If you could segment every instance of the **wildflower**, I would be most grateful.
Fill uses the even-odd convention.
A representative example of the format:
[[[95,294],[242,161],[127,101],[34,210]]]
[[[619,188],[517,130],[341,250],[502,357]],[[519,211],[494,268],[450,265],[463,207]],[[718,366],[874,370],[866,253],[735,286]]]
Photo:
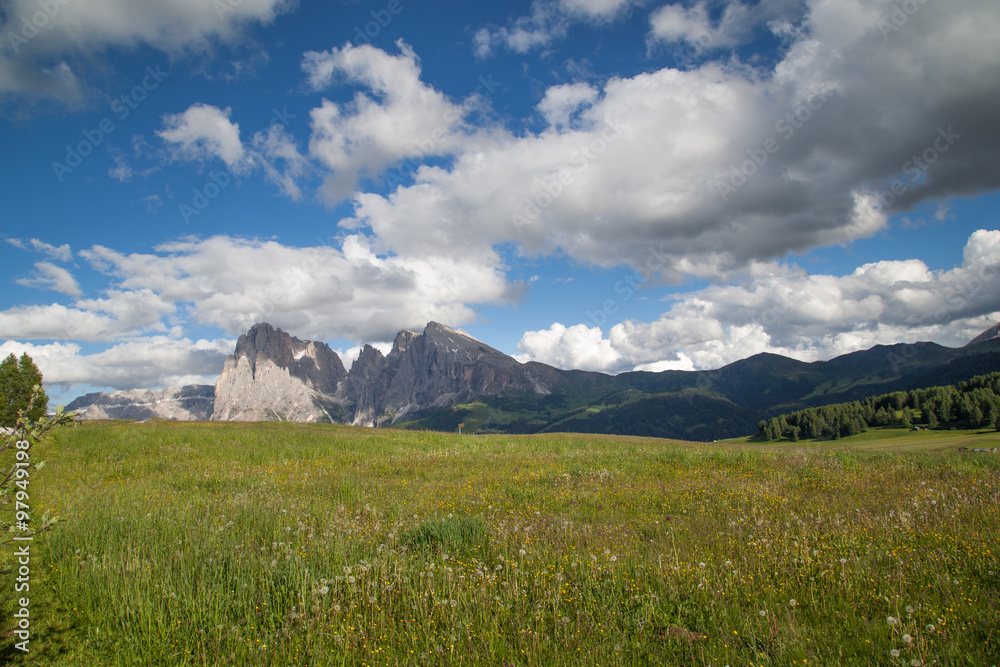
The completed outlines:
[[[726,560],[724,564],[726,566],[724,567],[730,568],[732,567],[732,563],[730,560]]]
[[[610,560],[612,561],[610,562],[616,562],[617,560],[617,556],[611,556]]]
[[[893,616],[889,616],[888,618],[887,616],[887,622],[890,626],[894,626],[898,624],[898,620],[894,617]]]
[[[840,561],[841,564],[843,565],[847,563],[847,559],[845,558],[841,558]]]
[[[323,586],[317,591],[322,595],[326,595],[329,591],[329,587],[327,586]]]
[[[792,607],[794,607],[798,605],[797,601],[795,599],[791,599],[788,604]]]
[[[348,582],[352,584],[356,582],[356,578],[353,576],[349,576],[348,578]]]
[[[339,604],[335,604],[333,608],[334,608],[334,611],[338,612],[342,609],[341,608]]]
[[[375,603],[376,605],[377,600],[375,597],[371,596],[368,599],[369,603],[374,605]]]
[[[760,609],[759,614],[762,618],[767,616],[767,614],[766,610],[761,610]]]
[[[926,627],[927,632],[932,633],[934,632],[936,628],[933,624],[928,624]]]
[[[526,551],[523,549],[519,549],[519,554],[522,556],[526,555]]]
[[[923,663],[920,659],[916,658],[913,658],[910,663],[912,667],[921,667]]]
[[[568,624],[570,621],[569,617],[565,616],[561,619],[564,624]]]
[[[899,650],[897,649],[894,649],[890,650],[890,656],[894,658],[898,658],[900,654]]]
[[[913,607],[908,605],[905,609],[908,614],[910,614],[914,613],[914,609]]]
[[[912,641],[912,636],[907,633],[902,636],[902,641],[907,644],[910,644]]]
[[[706,567],[706,563],[702,562],[699,562],[699,565],[698,565],[700,569],[705,569]]]

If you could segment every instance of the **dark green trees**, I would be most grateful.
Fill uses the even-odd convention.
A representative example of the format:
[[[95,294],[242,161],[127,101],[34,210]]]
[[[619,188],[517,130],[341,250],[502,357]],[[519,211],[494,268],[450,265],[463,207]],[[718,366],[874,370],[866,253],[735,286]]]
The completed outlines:
[[[24,353],[19,360],[13,353],[0,363],[0,427],[14,427],[19,413],[28,407],[34,385],[42,385],[42,375],[30,356]],[[36,422],[46,415],[48,400],[43,391],[40,401],[35,403],[28,415],[31,421]]]
[[[924,424],[928,428],[1000,428],[1000,372],[977,376],[954,385],[938,386],[871,397],[860,401],[809,408],[763,420],[758,425],[758,439],[768,441],[778,440],[783,438],[834,439],[851,436],[865,431],[870,426],[911,428],[917,424]]]

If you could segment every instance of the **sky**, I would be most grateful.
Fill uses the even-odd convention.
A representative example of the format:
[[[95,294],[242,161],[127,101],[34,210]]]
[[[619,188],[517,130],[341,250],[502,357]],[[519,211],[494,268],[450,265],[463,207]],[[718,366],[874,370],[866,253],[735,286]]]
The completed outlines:
[[[384,346],[400,331],[435,321],[457,327],[517,359],[603,372],[713,369],[764,351],[813,362],[887,343],[931,341],[956,348],[1000,320],[1000,85],[1000,16],[994,0],[700,0],[545,0],[481,3],[440,0],[315,1],[251,0],[0,0],[0,355],[29,353],[41,369],[53,405],[92,391],[213,383],[239,335],[264,320],[300,338],[326,341],[350,365],[364,342]]]

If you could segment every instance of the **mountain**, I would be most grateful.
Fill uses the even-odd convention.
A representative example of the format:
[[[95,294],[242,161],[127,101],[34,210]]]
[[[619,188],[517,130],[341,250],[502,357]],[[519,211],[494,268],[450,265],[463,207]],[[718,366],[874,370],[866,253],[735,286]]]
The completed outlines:
[[[456,329],[431,321],[422,334],[409,331],[399,332],[388,356],[366,344],[348,373],[336,353],[322,343],[300,340],[266,323],[255,325],[238,340],[234,354],[228,358],[216,384],[213,419],[248,421],[278,419],[309,422],[329,421],[371,426],[395,422],[412,413],[442,408],[477,397],[497,395],[509,391],[548,392],[544,379],[552,374],[532,373],[536,366],[526,366]]]
[[[461,422],[467,431],[617,433],[701,440],[710,440],[753,433],[760,419],[819,405],[848,402],[885,393],[953,383],[1000,369],[1000,337],[986,337],[956,349],[925,342],[875,347],[825,361],[808,363],[764,352],[713,371],[628,372],[617,375],[560,369],[536,362],[521,363],[459,330],[431,321],[422,332],[400,331],[388,355],[367,344],[347,371],[338,355],[324,343],[299,339],[266,323],[256,324],[238,340],[214,387],[163,390],[162,395],[127,392],[82,397],[70,405],[87,408],[86,416],[103,417],[201,419],[250,421],[279,420],[454,430]],[[179,393],[188,390],[187,404]]]
[[[972,339],[968,345],[974,345],[989,340],[1000,338],[1000,323],[998,323]]]
[[[199,421],[208,419],[212,416],[214,401],[214,387],[210,385],[189,385],[162,389],[135,389],[106,393],[100,392],[90,393],[76,399],[65,407],[65,411],[79,411],[82,419],[128,419],[140,421],[155,418],[183,421],[194,420]]]
[[[233,355],[227,358],[215,386],[212,420],[247,421],[283,420],[307,422],[325,421],[334,422],[344,419],[340,403],[335,397],[347,373],[338,355],[324,343],[300,340],[265,322],[254,326],[239,338]]]

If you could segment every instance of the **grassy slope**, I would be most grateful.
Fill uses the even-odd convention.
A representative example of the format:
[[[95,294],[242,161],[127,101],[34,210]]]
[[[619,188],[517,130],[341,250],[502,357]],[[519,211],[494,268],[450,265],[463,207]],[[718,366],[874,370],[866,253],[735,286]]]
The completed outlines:
[[[956,446],[998,446],[998,433],[878,431],[827,444],[707,445],[640,438],[579,435],[477,436],[295,424],[89,424],[62,431],[35,451],[50,464],[32,478],[32,512],[57,511],[65,521],[35,543],[31,566],[32,654],[20,655],[5,634],[0,659],[23,665],[587,664],[822,665],[895,664],[984,665],[997,664],[1000,593],[995,535],[1000,531],[1000,455],[957,454]],[[0,588],[0,617],[9,628],[13,605],[11,585]],[[12,549],[6,544],[0,557],[9,568]]]

